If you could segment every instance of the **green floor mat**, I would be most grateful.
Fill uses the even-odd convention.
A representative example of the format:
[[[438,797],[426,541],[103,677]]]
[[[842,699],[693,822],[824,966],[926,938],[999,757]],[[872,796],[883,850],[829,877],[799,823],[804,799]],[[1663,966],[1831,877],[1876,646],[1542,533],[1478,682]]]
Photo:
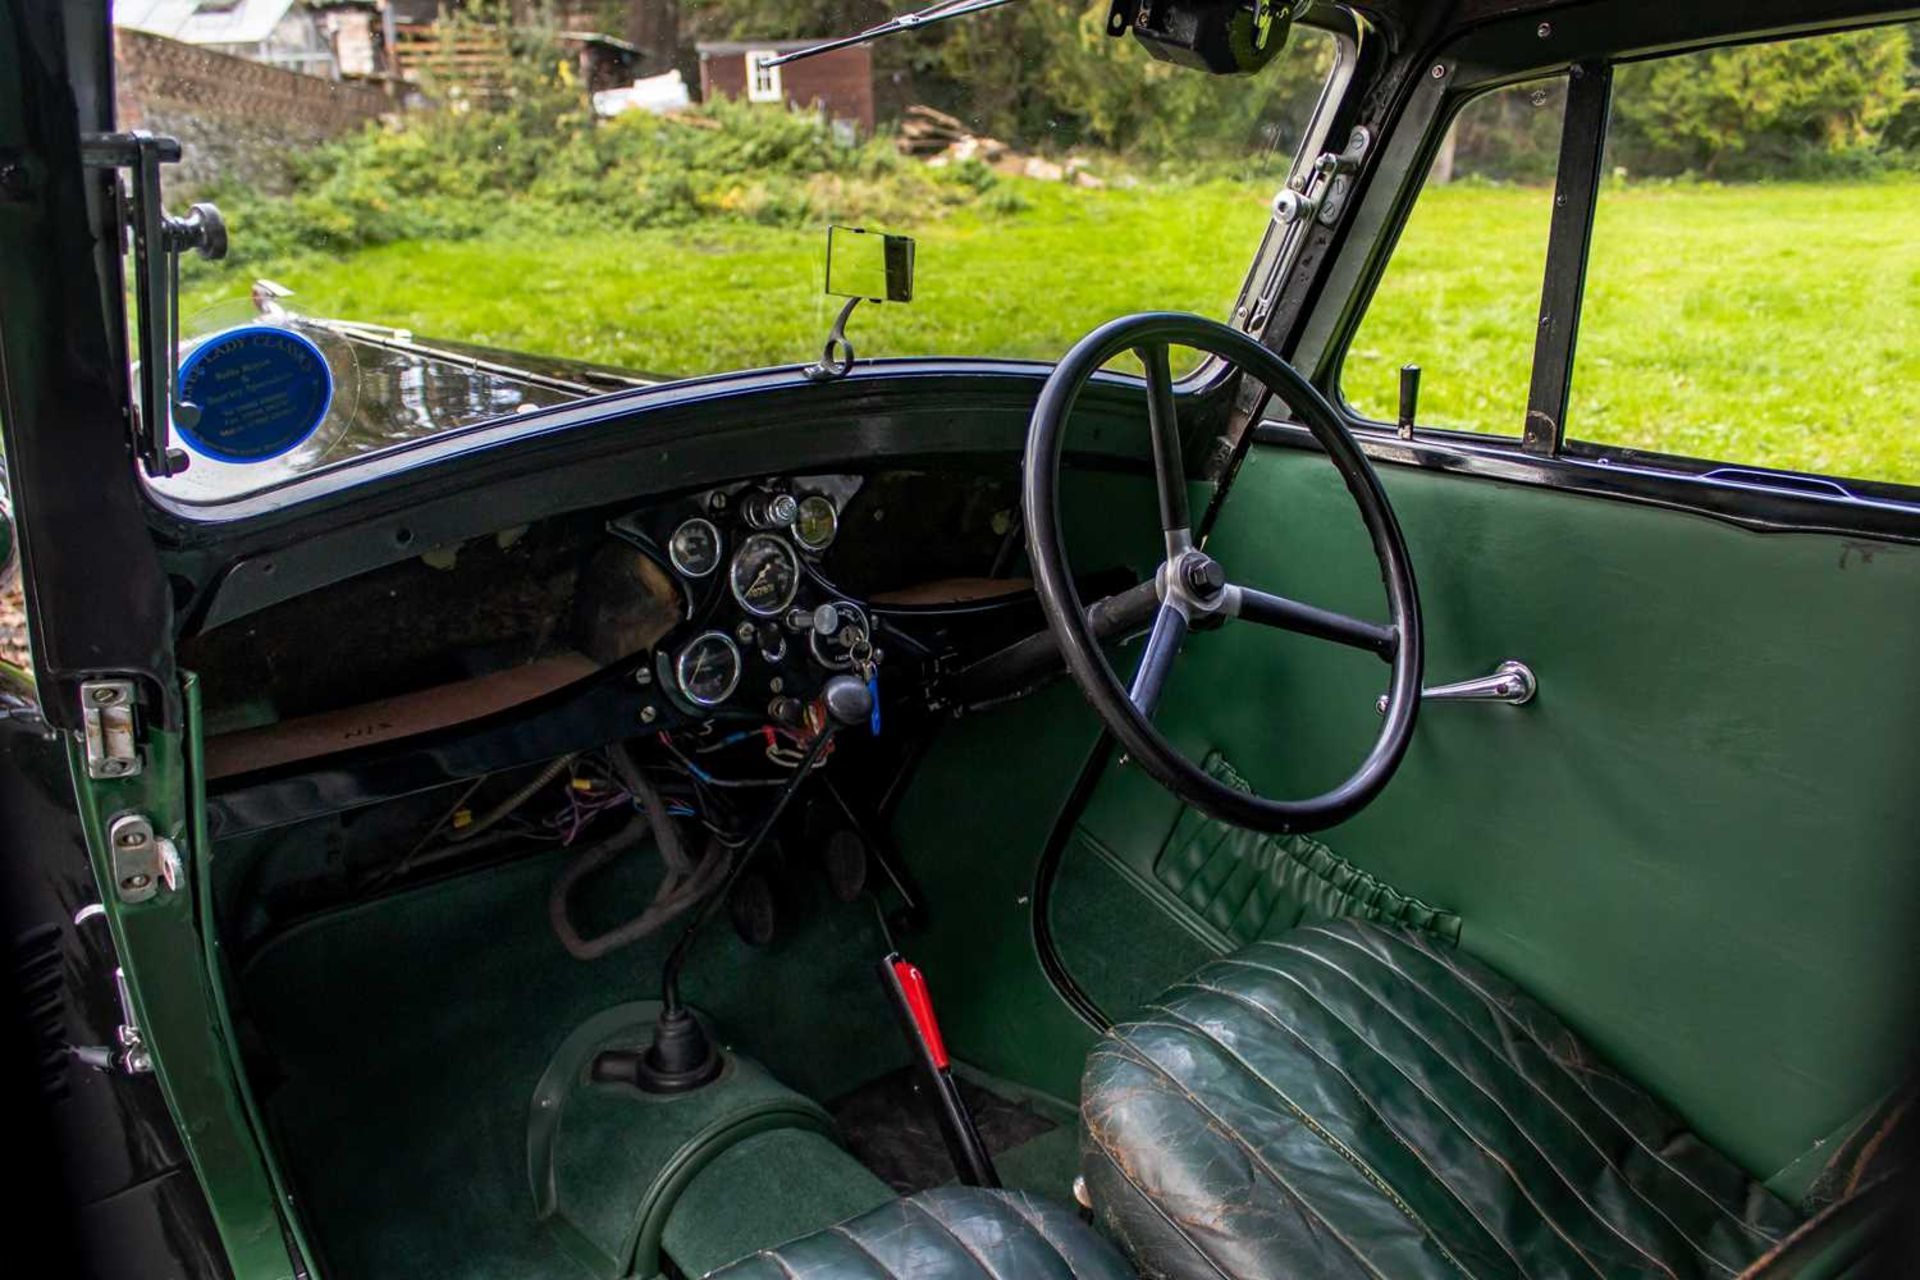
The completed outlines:
[[[1059,1127],[999,1154],[994,1161],[1002,1182],[1007,1187],[1031,1192],[1063,1204],[1072,1203],[1074,1181],[1079,1172],[1079,1132],[1075,1125]]]
[[[958,1063],[955,1071],[963,1099],[1004,1186],[1069,1201],[1078,1167],[1078,1117],[1073,1105]],[[956,1181],[956,1170],[942,1131],[938,1111],[923,1083],[922,1070],[917,1064],[868,1082],[855,1091],[832,1102],[830,1108],[848,1149],[898,1194],[905,1195]]]
[[[566,955],[546,919],[547,891],[563,860],[557,855],[532,858],[310,921],[275,940],[249,961],[241,977],[244,1012],[268,1052],[254,1074],[328,1280],[406,1277],[410,1280],[577,1280],[583,1274],[533,1219],[527,1176],[527,1114],[534,1086],[551,1053],[577,1024],[603,1008],[655,994],[659,964],[675,931],[587,964]],[[712,1015],[727,1043],[763,1062],[791,1087],[817,1098],[835,1096],[902,1064],[906,1052],[872,968],[885,948],[867,906],[842,906],[805,887],[791,933],[763,952],[745,947],[721,921],[702,937],[687,971],[684,992]],[[595,929],[634,910],[651,893],[654,861],[632,856],[580,892],[582,924]]]

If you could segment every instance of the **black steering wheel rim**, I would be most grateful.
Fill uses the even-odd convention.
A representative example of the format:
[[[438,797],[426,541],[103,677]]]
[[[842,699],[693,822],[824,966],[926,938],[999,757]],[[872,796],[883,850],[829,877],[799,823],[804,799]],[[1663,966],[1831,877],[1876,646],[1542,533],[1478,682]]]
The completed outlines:
[[[1403,535],[1379,480],[1338,413],[1306,378],[1247,334],[1203,317],[1180,313],[1142,313],[1108,322],[1079,341],[1058,364],[1041,391],[1028,428],[1022,501],[1037,593],[1069,673],[1104,724],[1141,768],[1180,798],[1221,821],[1264,832],[1283,833],[1324,829],[1350,817],[1380,793],[1405,755],[1417,714],[1423,669],[1423,633],[1417,589]],[[1341,475],[1369,533],[1386,592],[1390,621],[1384,628],[1227,583],[1203,552],[1192,548],[1167,347],[1187,346],[1220,357],[1277,393],[1315,438]],[[1174,747],[1149,717],[1172,661],[1197,612],[1243,617],[1375,652],[1391,665],[1386,712],[1374,745],[1354,774],[1328,791],[1302,800],[1277,800],[1240,790],[1212,776]],[[1059,519],[1058,482],[1067,421],[1083,386],[1110,360],[1128,350],[1139,351],[1147,370],[1149,417],[1167,558],[1155,576],[1160,607],[1131,692],[1107,662],[1074,584]],[[1148,667],[1160,673],[1142,687]]]

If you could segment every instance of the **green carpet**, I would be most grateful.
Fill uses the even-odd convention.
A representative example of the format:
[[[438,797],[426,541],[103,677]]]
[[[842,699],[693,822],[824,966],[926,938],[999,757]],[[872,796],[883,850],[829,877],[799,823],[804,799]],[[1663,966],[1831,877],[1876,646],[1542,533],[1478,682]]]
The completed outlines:
[[[1064,852],[1053,891],[1051,910],[1055,941],[1063,966],[1110,1019],[1121,1022],[1137,1014],[1141,1006],[1218,954],[1165,908],[1158,906],[1095,849],[1082,830],[1074,835]]]
[[[241,976],[243,1011],[267,1052],[254,1073],[328,1280],[404,1277],[414,1280],[577,1280],[583,1274],[533,1219],[527,1176],[527,1116],[534,1085],[554,1049],[577,1024],[606,1007],[655,994],[659,963],[672,934],[585,964],[565,954],[545,920],[547,891],[562,857],[546,854],[306,922],[256,954]],[[842,906],[809,889],[790,933],[764,952],[747,948],[721,921],[700,940],[685,977],[688,998],[711,1014],[729,1044],[763,1062],[789,1086],[816,1098],[834,1096],[905,1062],[905,1050],[872,970],[884,947],[866,906]],[[597,929],[635,909],[651,891],[655,862],[631,856],[581,891],[583,925]]]
[[[1028,1191],[1062,1204],[1073,1203],[1073,1182],[1079,1171],[1079,1131],[1077,1123],[1068,1123],[999,1154],[994,1161],[1003,1184],[1010,1188]]]

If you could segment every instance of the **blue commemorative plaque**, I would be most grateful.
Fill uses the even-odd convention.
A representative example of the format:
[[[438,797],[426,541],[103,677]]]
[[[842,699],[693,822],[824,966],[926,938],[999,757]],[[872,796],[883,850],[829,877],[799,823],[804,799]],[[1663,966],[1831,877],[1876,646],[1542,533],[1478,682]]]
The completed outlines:
[[[333,375],[320,349],[310,339],[285,328],[250,325],[210,337],[186,357],[179,370],[179,399],[199,408],[198,420],[175,422],[176,429],[196,451],[220,461],[245,464],[283,456],[311,437],[326,416],[334,394]]]

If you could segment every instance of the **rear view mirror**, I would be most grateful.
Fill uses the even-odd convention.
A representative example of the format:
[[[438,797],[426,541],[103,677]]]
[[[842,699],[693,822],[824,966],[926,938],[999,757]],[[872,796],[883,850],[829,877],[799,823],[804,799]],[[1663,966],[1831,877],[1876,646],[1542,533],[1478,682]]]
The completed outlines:
[[[829,227],[826,294],[875,302],[908,302],[912,300],[915,242],[911,237],[837,225]]]

